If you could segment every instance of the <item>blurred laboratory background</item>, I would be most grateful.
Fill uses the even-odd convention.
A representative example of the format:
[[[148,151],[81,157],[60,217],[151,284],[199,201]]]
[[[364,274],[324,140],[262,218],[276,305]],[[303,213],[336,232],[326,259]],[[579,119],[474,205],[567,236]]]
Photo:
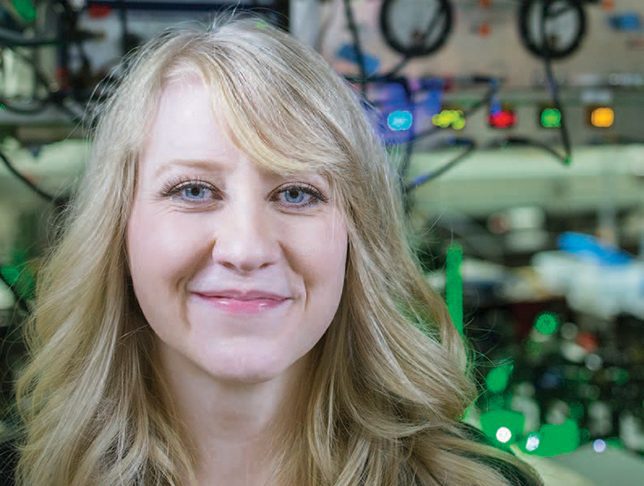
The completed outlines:
[[[643,0],[368,0],[182,1],[0,0],[0,322],[0,414],[13,397],[12,383],[25,352],[19,331],[31,308],[40,263],[55,236],[58,221],[82,172],[88,152],[88,120],[103,96],[120,81],[119,62],[124,54],[168,26],[187,21],[207,21],[214,11],[232,8],[253,11],[315,48],[363,99],[363,107],[387,146],[400,177],[410,236],[429,283],[445,296],[454,323],[477,352],[476,373],[481,394],[464,419],[480,427],[499,447],[509,448],[540,470],[546,485],[640,485],[644,474],[644,27]]]

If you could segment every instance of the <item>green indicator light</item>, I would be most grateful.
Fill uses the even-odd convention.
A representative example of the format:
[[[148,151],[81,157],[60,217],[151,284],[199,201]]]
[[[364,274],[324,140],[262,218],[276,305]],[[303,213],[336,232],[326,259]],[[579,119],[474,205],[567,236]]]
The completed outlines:
[[[580,445],[580,433],[577,423],[569,419],[561,424],[547,424],[542,426],[539,432],[540,440],[539,447],[533,452],[540,456],[549,457],[572,452]]]
[[[540,118],[540,123],[543,128],[561,128],[561,113],[559,109],[555,108],[545,108],[541,111]]]
[[[31,0],[13,0],[12,2],[13,6],[16,11],[26,22],[31,23],[35,21],[36,17],[36,10]]]
[[[508,410],[495,410],[484,413],[481,417],[481,427],[484,433],[498,443],[504,445],[509,445],[515,442],[520,435],[522,435],[525,422],[525,418],[522,413]]]
[[[557,330],[559,326],[559,322],[557,316],[552,313],[547,312],[539,315],[536,320],[535,325],[535,329],[539,332],[544,335],[550,335],[554,334]]]
[[[513,366],[512,362],[507,364],[504,364],[494,369],[489,372],[486,378],[486,383],[488,390],[494,393],[499,393],[503,392],[506,388],[513,370]]]

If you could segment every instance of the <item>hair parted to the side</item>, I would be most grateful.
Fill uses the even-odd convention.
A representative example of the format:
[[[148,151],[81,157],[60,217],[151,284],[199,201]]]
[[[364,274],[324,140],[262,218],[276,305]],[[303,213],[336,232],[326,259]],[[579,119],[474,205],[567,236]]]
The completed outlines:
[[[213,92],[213,108],[225,119],[230,140],[259,164],[281,173],[314,169],[327,176],[346,218],[349,240],[345,285],[338,310],[326,334],[313,350],[316,360],[309,384],[302,388],[300,420],[283,442],[280,467],[275,473],[275,485],[340,486],[367,485],[501,485],[509,481],[483,459],[510,464],[530,477],[530,469],[514,457],[468,439],[458,423],[476,390],[468,375],[466,351],[440,297],[427,285],[408,241],[396,173],[352,89],[317,53],[255,17],[231,13],[217,16],[209,27],[197,24],[167,30],[129,57],[126,77],[103,107],[94,131],[91,156],[66,219],[65,228],[39,275],[36,305],[25,332],[30,358],[17,383],[17,405],[24,431],[17,477],[21,486],[154,485],[195,485],[193,458],[154,363],[153,332],[144,320],[131,289],[125,247],[125,232],[136,184],[137,162],[164,83],[185,76],[199,76]]]

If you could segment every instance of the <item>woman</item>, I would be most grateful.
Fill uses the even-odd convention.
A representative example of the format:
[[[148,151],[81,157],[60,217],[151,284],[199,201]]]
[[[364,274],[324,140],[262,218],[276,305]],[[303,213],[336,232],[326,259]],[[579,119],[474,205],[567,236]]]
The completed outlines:
[[[256,18],[219,17],[207,31],[186,29],[167,31],[130,58],[127,76],[106,105],[96,127],[92,155],[69,214],[64,234],[40,276],[36,308],[26,334],[32,358],[17,383],[17,405],[24,424],[17,473],[19,485],[382,485],[540,484],[529,468],[509,454],[478,442],[459,421],[476,392],[468,376],[466,353],[441,300],[426,284],[406,238],[395,173],[351,89],[315,52]]]

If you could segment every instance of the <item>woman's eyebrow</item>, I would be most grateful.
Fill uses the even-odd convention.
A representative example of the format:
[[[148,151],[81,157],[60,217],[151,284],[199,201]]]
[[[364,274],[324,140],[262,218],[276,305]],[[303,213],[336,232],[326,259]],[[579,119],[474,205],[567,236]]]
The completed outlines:
[[[160,178],[162,175],[176,167],[182,167],[195,169],[199,169],[205,172],[218,173],[226,172],[228,170],[225,163],[212,159],[173,159],[164,163],[157,168],[154,174],[154,178]],[[327,186],[329,182],[322,175],[315,172],[302,171],[300,174],[294,174],[295,177],[300,176],[311,179]],[[265,176],[269,179],[284,179],[288,176],[283,176],[275,172],[265,172]]]
[[[204,171],[215,172],[220,172],[224,171],[224,168],[220,162],[214,160],[200,159],[173,159],[164,163],[157,168],[155,172],[155,177],[158,178],[166,172],[176,167],[183,167],[196,169],[200,169]]]

